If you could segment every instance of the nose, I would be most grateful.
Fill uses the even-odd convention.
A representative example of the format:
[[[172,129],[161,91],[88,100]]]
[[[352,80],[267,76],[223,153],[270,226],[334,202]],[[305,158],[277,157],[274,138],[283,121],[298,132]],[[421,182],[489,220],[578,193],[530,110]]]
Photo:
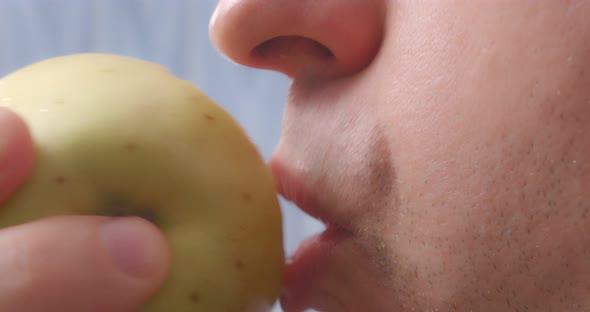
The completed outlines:
[[[210,35],[213,43],[221,53],[237,63],[247,66],[281,72],[290,77],[307,75],[329,77],[348,75],[357,72],[369,64],[379,49],[383,34],[383,26],[385,14],[385,0],[220,0],[210,22]]]

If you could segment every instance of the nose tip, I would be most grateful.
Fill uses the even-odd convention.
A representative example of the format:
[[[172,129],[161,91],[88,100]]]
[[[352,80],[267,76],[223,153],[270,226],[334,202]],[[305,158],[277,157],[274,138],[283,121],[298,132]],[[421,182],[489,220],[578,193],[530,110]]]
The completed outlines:
[[[247,66],[277,71],[292,77],[305,75],[322,76],[337,76],[349,74],[359,70],[368,64],[378,49],[381,38],[382,18],[384,11],[380,1],[352,0],[221,0],[210,22],[210,35],[213,43],[222,54],[237,63]]]

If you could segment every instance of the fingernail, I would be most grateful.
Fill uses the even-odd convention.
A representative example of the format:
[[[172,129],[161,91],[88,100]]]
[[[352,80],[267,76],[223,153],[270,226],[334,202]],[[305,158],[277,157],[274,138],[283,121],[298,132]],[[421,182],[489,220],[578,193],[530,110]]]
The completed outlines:
[[[137,277],[143,277],[150,276],[157,272],[161,271],[163,246],[162,240],[155,228],[148,221],[138,218],[113,218],[103,224],[101,229],[102,238],[114,264],[119,270],[129,275]]]

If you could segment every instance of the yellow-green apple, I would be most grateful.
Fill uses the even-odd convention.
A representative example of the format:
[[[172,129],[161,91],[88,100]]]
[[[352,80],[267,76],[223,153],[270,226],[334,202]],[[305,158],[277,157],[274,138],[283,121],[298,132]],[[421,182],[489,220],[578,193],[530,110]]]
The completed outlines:
[[[18,113],[29,126],[36,150],[36,161],[33,174],[28,181],[0,210],[0,228],[55,215],[108,215],[113,216],[136,215],[150,220],[159,227],[169,242],[172,255],[171,273],[163,287],[140,311],[265,311],[274,303],[280,290],[284,262],[281,212],[270,172],[256,147],[232,116],[186,80],[179,79],[160,65],[129,57],[106,54],[75,54],[48,59],[25,67],[0,79],[0,104]]]

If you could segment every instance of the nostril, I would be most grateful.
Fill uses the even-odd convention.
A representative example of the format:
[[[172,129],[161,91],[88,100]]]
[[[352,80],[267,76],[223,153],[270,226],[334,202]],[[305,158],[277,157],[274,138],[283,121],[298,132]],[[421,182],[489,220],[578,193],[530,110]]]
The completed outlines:
[[[283,57],[291,57],[299,55],[306,55],[309,57],[316,57],[326,59],[332,58],[334,56],[331,50],[315,40],[299,36],[279,36],[266,41],[257,46],[253,51],[255,56],[267,58],[276,56]]]
[[[305,72],[320,65],[320,67],[325,67],[335,60],[335,56],[329,48],[315,40],[300,36],[278,36],[261,43],[252,50],[252,57],[259,66],[257,66],[280,71],[290,76]]]

